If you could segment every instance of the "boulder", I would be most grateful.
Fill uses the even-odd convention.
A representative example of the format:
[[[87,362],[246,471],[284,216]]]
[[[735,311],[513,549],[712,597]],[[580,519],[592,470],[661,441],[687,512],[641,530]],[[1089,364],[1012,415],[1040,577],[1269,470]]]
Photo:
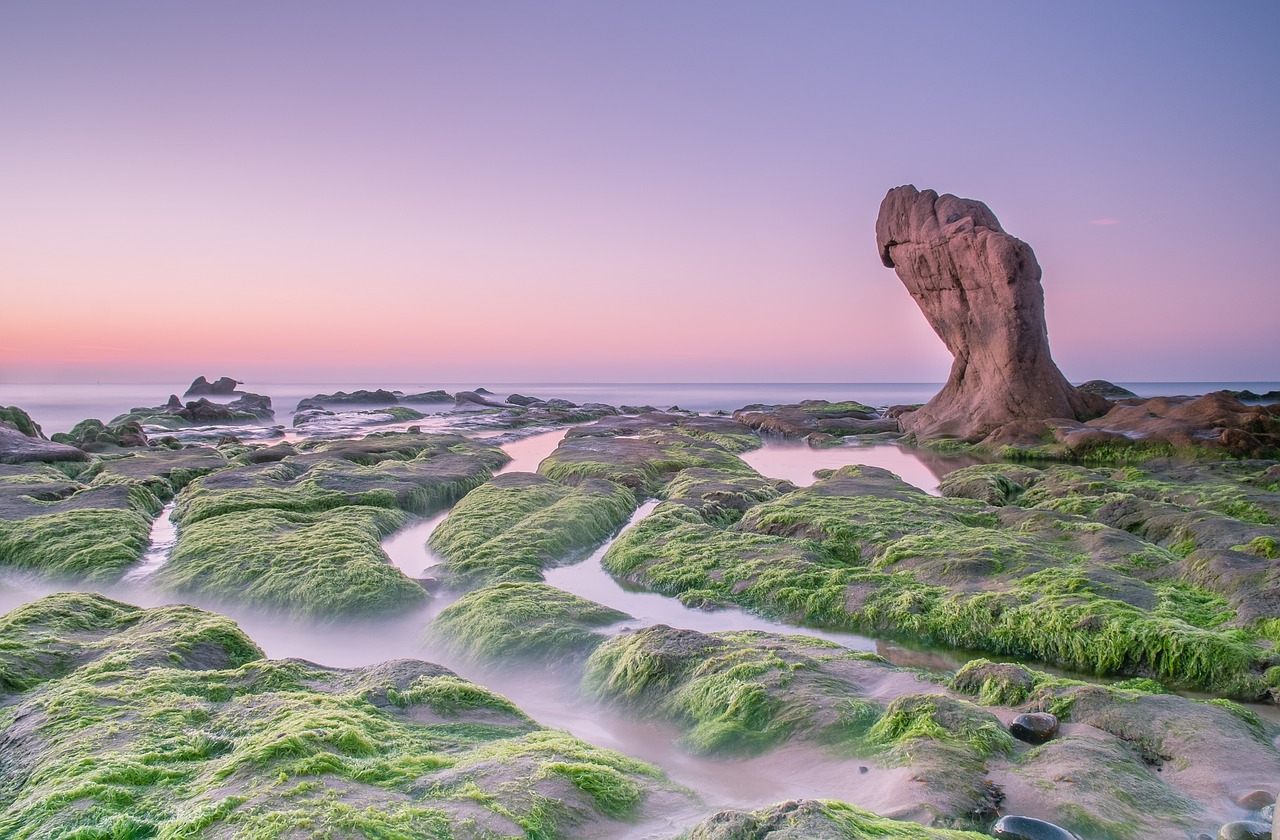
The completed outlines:
[[[1010,733],[1016,738],[1029,744],[1043,744],[1055,736],[1059,729],[1059,721],[1055,715],[1045,712],[1035,712],[1017,715],[1009,726]]]
[[[1040,267],[1030,246],[1005,232],[984,203],[906,185],[890,190],[881,205],[876,225],[877,248],[885,266],[893,268],[955,359],[943,390],[920,409],[899,415],[901,429],[922,439],[947,437],[994,443],[1026,439],[1026,424],[1005,432],[1012,423],[1056,418],[1091,419],[1110,407],[1106,398],[1076,390],[1063,376],[1051,358],[1047,335]]]
[[[88,460],[88,455],[79,449],[68,445],[49,441],[39,437],[27,435],[8,423],[0,420],[0,463],[11,464],[31,462],[80,461]]]

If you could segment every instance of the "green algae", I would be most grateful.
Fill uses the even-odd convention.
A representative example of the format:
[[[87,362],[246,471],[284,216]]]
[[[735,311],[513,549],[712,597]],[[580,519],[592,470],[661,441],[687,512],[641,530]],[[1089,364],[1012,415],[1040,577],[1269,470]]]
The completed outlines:
[[[900,697],[894,700],[866,734],[871,743],[890,749],[891,755],[908,762],[913,752],[920,749],[935,750],[947,748],[970,752],[978,758],[1010,753],[1014,740],[994,715],[971,704],[942,694],[919,694]]]
[[[728,472],[751,473],[751,469],[730,449],[705,436],[685,433],[678,428],[648,430],[629,437],[599,436],[568,437],[538,466],[538,472],[560,483],[575,484],[591,478],[599,478],[623,485],[643,496],[653,496],[680,470],[692,468],[713,468]]]
[[[823,743],[848,743],[863,734],[879,714],[876,705],[851,699],[848,685],[818,674],[824,664],[881,662],[878,657],[848,651],[834,644],[805,637],[783,637],[755,632],[705,634],[659,626],[614,637],[596,649],[587,663],[582,686],[589,695],[631,707],[649,716],[673,719],[686,729],[682,743],[694,753],[759,753],[800,734]]]
[[[886,840],[982,840],[990,835],[925,826],[917,823],[886,818],[843,802],[828,800],[801,800],[787,802],[749,812],[725,811],[702,823],[683,836],[681,840],[740,840],[772,838],[812,837],[833,840],[866,840],[871,837]]]
[[[0,422],[6,423],[28,437],[44,439],[44,435],[40,426],[22,409],[16,406],[0,406]]]
[[[449,504],[489,478],[508,457],[494,447],[453,436],[390,433],[349,441],[306,442],[265,461],[227,468],[194,481],[180,493],[173,518],[179,526],[177,547],[155,579],[162,587],[219,601],[234,600],[310,618],[333,618],[401,612],[429,598],[421,586],[390,565],[379,541],[408,523],[411,513],[428,513]]]
[[[636,496],[623,485],[592,479],[568,487],[535,473],[506,473],[477,488],[456,505],[446,520],[432,533],[428,545],[446,559],[442,569],[452,580],[470,583],[487,583],[506,580],[540,581],[543,568],[571,560],[599,544],[623,526],[637,505]]]
[[[76,578],[91,582],[101,582],[115,579],[129,566],[138,561],[149,542],[150,518],[141,511],[129,509],[83,509],[33,516],[17,521],[0,521],[0,565],[36,570],[60,578]]]
[[[1147,674],[1172,683],[1193,685],[1246,700],[1265,692],[1263,673],[1274,658],[1254,632],[1228,626],[1234,611],[1220,595],[1181,581],[1147,582],[1152,570],[1171,568],[1177,559],[1165,550],[1116,529],[1049,511],[988,508],[972,500],[929,498],[881,470],[854,467],[837,470],[811,487],[756,504],[729,527],[702,518],[696,506],[672,497],[615,542],[603,560],[609,572],[694,604],[733,603],[784,619],[901,635],[946,645],[1041,660],[1096,674]]]
[[[625,620],[627,615],[542,583],[503,582],[470,592],[442,611],[428,627],[428,638],[470,658],[495,662],[522,657],[557,658],[588,653],[605,639],[594,629]]]
[[[382,837],[558,837],[571,825],[632,818],[652,792],[668,789],[656,768],[538,726],[499,696],[430,664],[402,661],[349,672],[298,661],[268,662],[227,619],[190,608],[142,610],[92,595],[70,594],[38,601],[0,619],[0,650],[39,654],[50,637],[59,640],[62,665],[0,700],[7,725],[6,757],[0,763],[0,834],[20,840],[48,837]]]
[[[233,597],[238,601],[315,619],[365,614],[372,615],[400,611],[426,601],[428,593],[388,563],[379,541],[407,523],[409,514],[393,509],[348,506],[317,514],[268,508],[212,517],[183,525],[180,539],[170,559],[154,578],[162,588],[219,599]]]

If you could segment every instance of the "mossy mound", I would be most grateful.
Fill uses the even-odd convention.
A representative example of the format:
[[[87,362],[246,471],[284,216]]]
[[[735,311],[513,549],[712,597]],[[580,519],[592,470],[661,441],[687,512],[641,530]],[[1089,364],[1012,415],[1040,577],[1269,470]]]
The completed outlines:
[[[665,503],[613,543],[603,563],[610,572],[693,604],[733,603],[787,619],[906,635],[948,645],[1042,660],[1089,672],[1148,675],[1241,698],[1259,698],[1269,689],[1264,673],[1278,658],[1257,632],[1231,628],[1233,615],[1225,599],[1192,582],[1175,578],[1179,562],[1171,552],[1120,529],[1052,509],[992,508],[973,500],[930,497],[876,467],[846,467],[803,489],[761,501],[726,528],[722,516],[705,517],[694,500],[671,492],[688,493],[685,483],[672,483]]]
[[[310,619],[334,619],[351,616],[396,613],[427,601],[427,591],[388,563],[379,541],[407,523],[409,516],[402,511],[364,506],[349,506],[322,513],[300,513],[267,508],[208,518],[182,527],[178,543],[170,558],[153,579],[157,585],[168,590],[263,607]]]
[[[425,516],[449,505],[489,478],[493,471],[510,460],[499,448],[453,435],[424,435],[408,433],[386,433],[352,441],[312,442],[300,444],[294,454],[282,454],[280,458],[222,471],[190,487],[181,499],[175,519],[185,524],[227,513],[264,508],[316,513],[350,504],[396,508]]]
[[[845,803],[831,800],[793,800],[748,812],[731,810],[718,813],[700,823],[683,836],[681,840],[804,840],[808,838],[823,838],[827,840],[868,840],[873,837],[888,840],[982,840],[990,835],[926,827],[917,823],[888,819]]]
[[[144,447],[148,445],[147,436],[138,423],[130,422],[108,426],[98,419],[87,419],[76,424],[69,433],[56,433],[51,437],[53,441],[70,445],[92,452],[112,451],[119,448],[132,447]]]
[[[147,610],[87,593],[59,593],[25,605],[0,616],[0,702],[9,695],[22,693],[78,670],[100,677],[153,667],[200,669],[233,668],[262,657],[262,652],[229,618],[182,605]]]
[[[1057,677],[1016,664],[975,660],[954,674],[950,688],[974,696],[979,703],[1010,706],[1020,711],[1050,711],[1066,724],[1087,724],[1090,728],[1073,737],[1070,732],[1020,755],[1011,772],[1049,807],[1051,820],[1086,837],[1127,840],[1215,829],[1215,815],[1223,814],[1224,789],[1266,787],[1269,779],[1280,778],[1280,751],[1276,747],[1277,729],[1246,708],[1228,700],[1193,700],[1171,694],[1153,680],[1132,680],[1105,686]]]
[[[96,458],[91,463],[55,466],[30,464],[0,467],[0,565],[37,571],[51,577],[101,583],[114,580],[140,559],[149,542],[151,521],[174,494],[193,479],[227,465],[225,459],[214,450],[197,448],[174,451],[149,449]]]
[[[1159,578],[1174,580],[1214,593],[1224,599],[1225,627],[1254,628],[1280,617],[1280,579],[1268,561],[1280,554],[1280,492],[1267,481],[1274,462],[1242,461],[1188,466],[1169,465],[1103,470],[1063,465],[1040,469],[1002,465],[960,470],[944,482],[943,493],[951,494],[961,482],[972,483],[981,473],[1017,486],[1002,502],[1032,509],[1072,513],[1096,523],[1128,532],[1171,553],[1177,562],[1158,571]]]
[[[554,451],[539,465],[538,472],[562,483],[573,484],[592,478],[600,478],[624,485],[642,497],[656,495],[675,474],[684,469],[704,467],[739,473],[752,473],[751,469],[735,453],[759,447],[760,440],[743,425],[721,418],[685,417],[677,415],[657,414],[614,418],[571,431]]]
[[[505,473],[482,485],[463,498],[431,536],[428,545],[446,559],[441,568],[454,582],[485,583],[506,580],[541,581],[543,568],[573,560],[621,528],[638,505],[635,495],[621,484],[590,478],[570,487],[535,473]]]
[[[542,583],[504,582],[470,592],[442,611],[428,627],[428,638],[470,658],[492,662],[520,658],[557,659],[589,653],[605,639],[594,629],[626,620],[628,615]]]
[[[238,601],[312,618],[333,618],[403,611],[428,599],[424,589],[391,565],[378,542],[407,523],[411,513],[428,513],[447,505],[490,477],[493,469],[508,459],[499,449],[450,435],[391,434],[370,436],[361,440],[308,444],[275,460],[226,469],[195,481],[180,494],[173,519],[179,524],[178,546],[154,580],[162,587],[219,601]]]
[[[34,438],[45,439],[45,436],[40,426],[22,409],[16,406],[0,406],[0,423],[6,423],[26,436]]]
[[[142,610],[88,595],[51,597],[0,619],[0,648],[9,658],[38,657],[51,636],[61,657],[0,701],[6,743],[0,762],[0,835],[18,840],[51,837],[99,838],[228,836],[262,838],[308,837],[547,838],[583,833],[602,837],[613,823],[684,798],[670,790],[654,767],[536,725],[505,699],[429,663],[401,661],[355,670],[330,669],[299,661],[266,661],[227,619],[192,609]],[[227,660],[202,668],[189,652],[218,647]]]
[[[751,632],[707,634],[658,626],[614,637],[599,647],[588,661],[583,684],[588,693],[648,717],[671,721],[684,728],[683,745],[694,753],[752,754],[804,740],[845,757],[856,756],[890,766],[906,766],[918,787],[901,795],[939,820],[968,827],[979,827],[990,810],[986,760],[1009,753],[1013,740],[993,714],[943,692],[942,688],[905,669],[895,668],[873,654],[859,653],[814,638]],[[897,697],[884,705],[884,694]]]
[[[882,417],[876,409],[854,401],[830,402],[823,400],[807,400],[796,404],[774,405],[757,404],[744,407],[733,412],[734,419],[754,429],[786,437],[829,436],[836,438],[851,435],[889,433],[895,434],[900,431],[896,419]]]
[[[875,655],[852,652],[837,645],[808,637],[772,635],[758,632],[704,634],[660,625],[614,637],[598,648],[588,662],[583,687],[593,696],[630,706],[649,716],[674,720],[686,728],[685,746],[697,753],[759,753],[798,735],[825,744],[863,738],[884,709],[857,696],[855,675],[865,672],[866,663],[884,663]]]

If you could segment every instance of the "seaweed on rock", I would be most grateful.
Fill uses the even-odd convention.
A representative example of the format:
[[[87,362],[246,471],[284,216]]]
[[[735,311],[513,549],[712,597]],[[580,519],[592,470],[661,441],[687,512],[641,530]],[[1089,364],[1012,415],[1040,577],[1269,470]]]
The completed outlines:
[[[846,467],[805,488],[760,501],[727,526],[720,515],[705,515],[686,482],[672,482],[664,504],[613,543],[603,562],[610,572],[693,604],[733,603],[787,619],[906,635],[954,646],[1038,659],[1088,672],[1147,675],[1240,698],[1256,699],[1269,689],[1267,670],[1278,658],[1253,630],[1231,628],[1232,606],[1195,580],[1177,580],[1178,559],[1171,552],[1118,528],[1047,508],[988,507],[974,500],[930,497],[876,467]],[[1022,504],[1034,498],[1034,486],[1019,498]]]
[[[427,628],[429,637],[462,655],[492,662],[523,657],[554,659],[588,653],[605,639],[595,629],[625,620],[628,615],[542,583],[524,582],[505,582],[484,587],[468,593],[442,611]]]
[[[428,662],[399,661],[355,670],[330,669],[300,661],[269,661],[225,618],[190,608],[143,610],[90,595],[66,595],[35,602],[0,620],[0,648],[7,661],[27,662],[24,679],[7,681],[12,692],[0,699],[6,742],[0,761],[0,834],[18,840],[57,836],[92,838],[230,836],[264,838],[340,836],[462,838],[543,838],[604,831],[617,820],[632,820],[648,807],[684,799],[649,765],[538,726],[503,698]],[[41,661],[51,636],[58,645],[56,661]]]
[[[570,487],[535,473],[505,473],[472,491],[454,507],[447,519],[432,533],[428,545],[446,559],[441,568],[454,582],[479,583],[516,580],[541,581],[543,567],[569,561],[600,543],[623,526],[638,504],[635,495],[623,485],[600,479],[589,479]]]
[[[446,506],[489,478],[508,457],[497,448],[452,435],[384,434],[357,440],[306,444],[265,461],[229,468],[197,480],[181,492],[173,519],[179,524],[179,539],[172,556],[155,579],[164,588],[220,600],[235,600],[311,618],[332,618],[403,611],[429,598],[421,586],[390,565],[378,542],[408,522],[411,513],[425,514]]]

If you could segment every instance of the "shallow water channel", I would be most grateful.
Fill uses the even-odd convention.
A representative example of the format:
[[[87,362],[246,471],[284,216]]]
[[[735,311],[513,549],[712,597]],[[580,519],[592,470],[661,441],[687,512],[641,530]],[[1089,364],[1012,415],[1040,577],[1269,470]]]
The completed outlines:
[[[704,807],[635,826],[627,838],[670,837],[716,808],[757,807],[790,798],[834,798],[886,813],[897,807],[909,772],[831,756],[809,745],[789,744],[756,758],[715,758],[691,756],[678,746],[680,733],[671,725],[637,720],[634,715],[606,707],[580,695],[578,674],[572,667],[486,668],[455,657],[423,641],[423,628],[462,593],[442,591],[424,608],[390,620],[340,625],[311,624],[249,610],[233,604],[197,603],[232,616],[271,658],[296,657],[335,667],[356,667],[398,658],[416,658],[444,664],[465,677],[504,694],[540,723],[659,765],[675,783],[689,787],[702,796]],[[547,570],[545,580],[552,585],[631,615],[609,632],[660,624],[706,632],[752,630],[820,637],[856,650],[875,652],[896,664],[936,671],[953,670],[971,657],[962,652],[917,648],[846,632],[798,626],[759,617],[736,608],[705,610],[686,607],[676,599],[622,585],[600,567],[609,542],[580,561]],[[801,485],[811,484],[814,471],[859,463],[883,467],[934,495],[943,476],[967,462],[888,443],[814,449],[800,443],[770,439],[759,449],[742,456],[757,472]],[[156,518],[150,547],[141,564],[104,594],[147,607],[171,602],[173,597],[153,589],[148,580],[167,558],[175,540],[171,504]],[[424,546],[431,532],[449,515],[446,511],[411,524],[381,543],[393,563],[412,578],[428,577],[440,560]],[[564,439],[566,429],[533,434],[502,445],[513,460],[499,472],[532,471]],[[24,579],[17,589],[0,587],[0,611],[56,590],[46,584]],[[627,528],[648,515],[659,503],[649,499],[635,512]],[[1273,718],[1280,710],[1265,706],[1256,710]]]

